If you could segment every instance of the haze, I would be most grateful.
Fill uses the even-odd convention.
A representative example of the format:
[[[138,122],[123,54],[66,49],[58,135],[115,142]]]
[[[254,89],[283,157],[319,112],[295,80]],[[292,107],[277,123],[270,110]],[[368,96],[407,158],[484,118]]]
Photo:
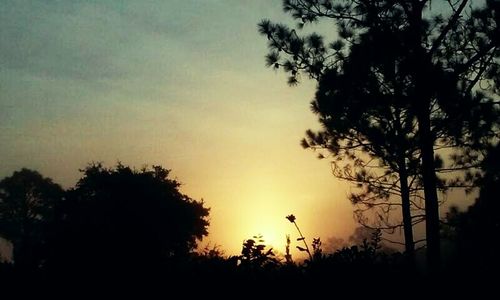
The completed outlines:
[[[281,9],[281,1],[0,1],[0,138],[0,178],[22,167],[35,169],[66,187],[73,186],[81,174],[77,171],[93,161],[101,161],[110,166],[119,161],[135,167],[158,164],[171,169],[173,176],[183,183],[182,191],[195,199],[203,199],[211,209],[210,235],[203,242],[220,245],[227,254],[238,254],[244,239],[260,234],[280,251],[284,251],[285,234],[295,235],[295,230],[284,216],[294,212],[306,237],[347,237],[354,227],[351,204],[346,200],[347,188],[331,176],[328,162],[315,159],[315,154],[302,149],[299,144],[305,130],[317,126],[308,104],[314,93],[314,83],[306,80],[299,87],[289,88],[283,74],[270,71],[264,64],[266,41],[257,34],[256,25],[261,19],[287,20]]]

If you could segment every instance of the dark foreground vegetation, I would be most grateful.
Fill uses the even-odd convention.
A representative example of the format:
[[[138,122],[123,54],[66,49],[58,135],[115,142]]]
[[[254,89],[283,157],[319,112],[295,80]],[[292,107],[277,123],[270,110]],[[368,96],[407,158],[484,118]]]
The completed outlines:
[[[209,209],[202,203],[180,193],[177,182],[168,178],[168,170],[158,167],[136,170],[120,165],[110,169],[94,163],[85,169],[82,177],[74,188],[65,190],[37,172],[23,169],[0,181],[0,235],[13,244],[13,258],[0,264],[2,293],[21,296],[32,295],[117,295],[132,292],[169,296],[176,291],[188,295],[231,295],[236,291],[253,295],[322,295],[326,293],[351,293],[355,296],[375,294],[385,289],[393,291],[412,289],[417,294],[435,288],[450,292],[448,284],[459,285],[461,290],[484,285],[482,292],[493,286],[487,284],[499,267],[498,240],[500,233],[497,213],[498,177],[486,176],[481,194],[476,203],[466,212],[450,211],[447,225],[442,227],[443,237],[450,241],[453,250],[438,274],[430,274],[424,265],[414,265],[403,252],[386,251],[381,244],[382,232],[377,230],[357,245],[347,246],[329,254],[323,252],[319,238],[308,244],[302,235],[298,240],[301,249],[309,254],[309,259],[294,262],[287,247],[285,256],[278,256],[257,237],[245,241],[239,256],[226,256],[216,247],[196,250],[197,242],[207,235]],[[291,215],[286,218],[296,225],[295,216]]]
[[[287,249],[285,257],[278,257],[257,239],[245,240],[240,256],[225,257],[217,248],[196,251],[198,243],[207,233],[209,210],[204,203],[179,193],[177,181],[168,178],[168,170],[159,167],[137,170],[121,165],[108,169],[98,164],[88,166],[74,188],[66,190],[34,171],[23,169],[0,181],[0,236],[13,244],[13,258],[0,265],[0,292],[22,294],[60,293],[69,299],[82,293],[100,299],[104,290],[113,296],[137,290],[143,298],[148,293],[175,298],[199,295],[209,297],[268,298],[270,292],[277,296],[378,298],[385,297],[412,298],[422,295],[430,299],[437,295],[480,298],[497,288],[500,254],[499,188],[500,184],[500,2],[496,0],[475,1],[467,0],[434,1],[428,0],[283,0],[284,11],[291,16],[292,25],[261,20],[258,30],[268,42],[267,66],[286,72],[290,86],[298,84],[303,77],[316,81],[317,88],[310,107],[321,125],[319,131],[308,130],[301,146],[314,150],[320,158],[330,160],[334,177],[354,184],[349,199],[354,205],[356,218],[363,226],[373,229],[373,235],[364,241],[329,254],[322,252],[320,239],[314,239],[310,245],[300,233],[298,248],[308,254],[304,262],[293,261]],[[439,210],[444,193],[455,188],[479,192],[475,203],[463,212],[453,207],[444,220]],[[381,247],[382,232],[401,230],[404,236],[404,252],[389,253]],[[324,35],[301,29],[326,21],[333,30]],[[414,225],[425,221],[425,240],[414,240]],[[425,260],[419,260],[419,251],[425,253]],[[292,214],[287,219],[298,227]]]

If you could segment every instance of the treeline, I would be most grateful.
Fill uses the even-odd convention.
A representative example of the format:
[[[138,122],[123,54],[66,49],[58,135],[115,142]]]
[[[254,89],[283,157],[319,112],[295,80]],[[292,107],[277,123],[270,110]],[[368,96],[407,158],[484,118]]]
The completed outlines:
[[[209,210],[202,201],[197,201],[179,192],[179,182],[169,178],[169,170],[156,166],[150,169],[135,170],[120,164],[113,168],[106,168],[99,164],[92,164],[83,171],[83,176],[74,187],[67,190],[35,171],[23,169],[0,181],[0,236],[13,244],[12,258],[3,264],[0,273],[3,279],[20,279],[56,276],[62,279],[76,277],[89,280],[132,276],[159,271],[163,265],[187,256],[196,248],[197,242],[207,235]]]
[[[80,288],[126,291],[130,288],[147,287],[156,290],[168,289],[176,290],[187,284],[201,288],[191,293],[220,289],[227,292],[232,289],[244,290],[250,286],[263,287],[268,290],[292,293],[292,287],[300,287],[301,292],[335,283],[345,288],[354,284],[363,284],[367,293],[389,279],[394,288],[406,288],[416,282],[432,287],[432,279],[424,268],[411,264],[404,253],[384,250],[381,243],[382,235],[381,230],[373,230],[371,235],[356,245],[346,246],[331,253],[324,253],[320,239],[314,239],[310,246],[302,235],[299,239],[306,248],[298,247],[310,255],[305,261],[294,261],[289,253],[290,241],[284,256],[277,255],[258,237],[244,241],[240,255],[226,257],[218,247],[197,250],[197,244],[207,233],[209,210],[202,201],[195,200],[179,192],[179,183],[168,177],[170,171],[158,166],[136,170],[120,164],[113,168],[106,168],[99,163],[87,166],[75,187],[65,190],[48,178],[35,171],[23,169],[0,181],[0,236],[13,244],[13,258],[0,264],[0,281],[3,285],[3,290],[22,294],[60,291]],[[443,265],[440,281],[465,280],[467,274],[474,273],[475,279],[486,278],[500,266],[497,252],[500,229],[496,214],[499,205],[496,197],[500,184],[498,176],[498,154],[490,156],[480,196],[466,213],[451,209],[446,225],[442,225],[442,236],[452,242],[454,251],[447,265]],[[294,224],[296,217],[291,215],[286,218]]]
[[[430,278],[427,285],[456,279],[461,289],[473,280],[485,280],[499,268],[499,240],[500,133],[500,2],[495,0],[477,1],[380,0],[362,1],[319,0],[283,0],[283,8],[297,25],[293,27],[265,19],[258,24],[259,31],[268,41],[267,66],[285,71],[290,85],[298,84],[303,77],[315,80],[318,86],[310,107],[321,125],[320,129],[307,131],[301,146],[317,151],[319,158],[330,160],[334,177],[354,183],[349,199],[356,208],[355,215],[361,224],[379,231],[403,231],[405,253],[390,255],[377,248],[380,236],[356,246],[344,248],[332,254],[323,254],[317,245],[304,245],[310,259],[298,264],[286,257],[281,261],[256,240],[246,240],[240,256],[224,257],[213,251],[194,253],[197,242],[207,234],[209,210],[203,203],[180,193],[176,181],[168,178],[168,170],[161,168],[134,170],[121,165],[111,169],[98,165],[89,166],[75,187],[66,191],[34,171],[22,170],[0,182],[0,235],[14,244],[13,264],[3,263],[1,273],[7,278],[60,278],[68,282],[108,281],[110,277],[131,283],[146,278],[163,282],[188,281],[192,287],[215,281],[211,288],[278,286],[288,282],[286,291],[296,291],[354,283],[375,294],[368,286],[409,288],[419,279]],[[478,200],[464,213],[452,208],[443,221],[439,209],[443,195],[452,188],[479,189]],[[323,22],[331,22],[332,33],[327,37],[301,28]],[[425,247],[429,274],[420,270],[416,260],[417,249]],[[426,240],[414,240],[414,225],[425,221]],[[445,249],[445,237],[453,251]]]

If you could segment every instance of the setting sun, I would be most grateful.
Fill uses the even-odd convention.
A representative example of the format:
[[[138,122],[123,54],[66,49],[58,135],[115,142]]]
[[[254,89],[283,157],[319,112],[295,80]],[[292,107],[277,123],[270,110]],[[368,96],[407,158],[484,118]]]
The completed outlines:
[[[35,58],[30,51],[9,52],[13,61],[25,62],[22,72],[0,70],[2,83],[3,143],[11,146],[0,149],[3,162],[0,174],[4,177],[23,165],[38,170],[67,187],[73,187],[81,174],[77,171],[93,161],[99,161],[110,167],[118,161],[137,168],[147,165],[161,165],[172,170],[172,175],[182,183],[181,191],[196,199],[202,199],[211,208],[209,234],[204,243],[221,245],[227,254],[239,254],[243,240],[258,234],[283,253],[286,233],[293,235],[294,229],[284,218],[289,212],[297,215],[307,238],[314,236],[347,238],[354,226],[351,207],[346,198],[346,185],[332,177],[329,162],[316,160],[315,153],[300,148],[300,142],[307,128],[318,128],[316,118],[309,110],[309,102],[314,94],[315,82],[306,80],[295,88],[287,87],[285,75],[267,71],[262,58],[267,46],[256,30],[256,23],[264,17],[273,17],[282,15],[280,4],[266,1],[244,3],[191,4],[179,2],[175,22],[165,21],[173,18],[171,4],[160,4],[156,7],[131,2],[126,5],[88,4],[65,4],[73,19],[47,4],[39,4],[41,11],[52,12],[39,18],[37,30],[45,30],[43,35],[22,35],[19,43],[44,45]],[[31,8],[13,4],[13,11],[1,20],[31,24],[29,17]],[[160,22],[164,32],[160,36],[138,20],[130,23],[121,12],[131,11],[152,22]],[[203,14],[194,19],[187,12],[208,10],[216,15]],[[225,25],[211,22],[215,19],[225,19]],[[234,37],[233,30],[239,30],[241,40]],[[213,28],[207,40],[206,28]],[[62,39],[66,48],[56,46]],[[85,56],[79,47],[85,43]],[[175,32],[191,32],[182,36]]]
[[[71,287],[72,293],[93,285],[111,287],[117,281],[117,292],[143,281],[173,295],[172,287],[189,287],[182,293],[200,292],[206,298],[241,290],[253,293],[272,286],[290,293],[313,290],[329,295],[327,288],[355,283],[351,293],[376,291],[369,286],[405,287],[404,297],[414,287],[436,283],[435,278],[450,278],[450,282],[469,281],[469,273],[484,279],[500,269],[498,212],[500,139],[500,0],[466,0],[444,1],[418,0],[251,0],[196,0],[16,1],[0,0],[0,253],[0,282],[20,282],[24,286]]]

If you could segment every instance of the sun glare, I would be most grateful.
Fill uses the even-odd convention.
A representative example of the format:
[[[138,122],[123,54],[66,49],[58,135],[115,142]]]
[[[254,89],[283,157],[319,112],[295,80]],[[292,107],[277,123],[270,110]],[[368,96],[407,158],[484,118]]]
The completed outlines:
[[[244,239],[253,238],[256,236],[260,238],[267,247],[266,249],[273,248],[275,253],[279,252],[284,253],[285,252],[286,234],[289,234],[292,229],[286,221],[284,217],[285,216],[284,212],[286,209],[275,204],[283,202],[266,200],[273,197],[266,197],[254,205],[249,211],[250,218],[246,219],[247,223],[244,230],[246,235]]]
[[[257,229],[257,233],[250,237],[253,238],[257,238],[259,243],[264,244],[269,248],[273,248],[277,250],[280,250],[284,241],[285,237],[281,238],[281,234],[277,233],[276,231],[270,230],[269,229],[266,231],[262,230],[258,231]]]

